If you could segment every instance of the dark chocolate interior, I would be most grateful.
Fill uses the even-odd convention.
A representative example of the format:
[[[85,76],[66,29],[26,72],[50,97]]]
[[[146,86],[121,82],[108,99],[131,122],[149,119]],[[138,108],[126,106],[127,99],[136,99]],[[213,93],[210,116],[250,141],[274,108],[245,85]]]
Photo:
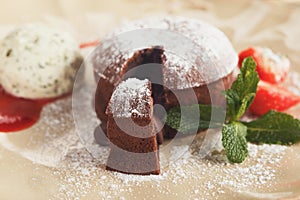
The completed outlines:
[[[165,61],[165,57],[163,53],[164,51],[162,48],[158,47],[153,47],[155,48],[150,48],[143,50],[138,51],[133,57],[135,59],[131,59],[127,64],[127,71],[123,78],[123,80],[125,80],[129,78],[147,79],[151,82],[152,90],[152,95],[154,102],[154,104],[160,104],[164,106],[163,90],[163,86],[162,79],[163,79],[162,72],[162,67]]]
[[[144,49],[136,52],[132,57],[134,59],[130,59],[127,64],[127,71],[122,80],[125,80],[129,78],[137,78],[142,80],[147,79],[151,82],[153,102],[154,104],[158,104],[165,108],[165,103],[164,92],[163,81],[162,68],[165,61],[164,51],[161,47],[157,46],[156,47]],[[153,114],[157,123],[161,123],[164,117],[164,113],[154,107]],[[160,145],[163,141],[163,135],[161,131],[157,135],[157,140]]]

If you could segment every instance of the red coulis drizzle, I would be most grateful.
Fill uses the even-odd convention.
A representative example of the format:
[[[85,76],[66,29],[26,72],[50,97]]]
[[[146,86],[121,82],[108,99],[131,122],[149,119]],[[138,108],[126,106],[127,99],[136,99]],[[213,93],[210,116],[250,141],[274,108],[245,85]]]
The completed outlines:
[[[99,45],[100,41],[98,40],[96,40],[94,41],[82,43],[79,45],[79,48],[83,49],[86,48],[90,47],[94,47],[98,45]]]
[[[0,86],[0,132],[13,132],[23,130],[30,127],[36,123],[39,119],[43,106],[56,100],[64,97],[68,95],[66,95],[56,98],[52,98],[35,100],[20,98],[13,96],[9,94]]]

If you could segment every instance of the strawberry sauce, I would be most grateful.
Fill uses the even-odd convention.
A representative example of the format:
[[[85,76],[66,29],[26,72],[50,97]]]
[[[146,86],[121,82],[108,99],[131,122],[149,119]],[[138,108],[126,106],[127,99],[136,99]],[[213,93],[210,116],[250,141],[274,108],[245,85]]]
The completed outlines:
[[[43,99],[35,100],[20,98],[13,96],[9,94],[0,86],[0,132],[13,132],[23,130],[30,127],[36,123],[39,119],[43,106],[56,100],[63,97],[55,98]],[[66,95],[62,96],[65,97]]]

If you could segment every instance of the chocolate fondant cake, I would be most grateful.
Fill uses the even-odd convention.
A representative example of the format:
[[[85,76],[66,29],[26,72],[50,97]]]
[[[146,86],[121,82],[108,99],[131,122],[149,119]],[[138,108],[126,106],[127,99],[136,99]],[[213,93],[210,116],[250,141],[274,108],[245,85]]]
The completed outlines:
[[[216,104],[221,105],[225,102],[222,93],[223,89],[228,89],[235,78],[235,72],[237,65],[238,57],[227,37],[218,29],[204,22],[193,19],[177,17],[169,17],[165,18],[161,18],[137,21],[120,28],[115,32],[96,49],[93,60],[95,78],[98,83],[95,98],[95,109],[98,117],[103,125],[107,123],[109,140],[114,137],[110,131],[115,124],[111,118],[110,112],[105,113],[115,89],[123,81],[129,78],[148,79],[152,85],[152,95],[154,104],[160,104],[167,110],[175,106],[182,105],[189,105],[197,103],[208,104]],[[159,38],[166,31],[170,31],[189,39],[194,45],[189,47],[190,51],[183,56],[177,56],[175,52],[160,43],[149,44],[145,39],[145,46],[139,49],[130,48],[130,44],[117,37],[117,33],[122,33],[130,31],[146,29],[150,32],[150,28],[160,31],[160,34],[152,35]],[[174,137],[174,131],[166,126],[163,130],[163,134],[165,138]],[[173,40],[173,45],[182,46],[181,41]],[[121,105],[116,112],[122,113],[124,108]],[[128,137],[125,145],[129,146],[130,142]],[[161,144],[163,138],[160,134],[159,141]],[[150,64],[141,69],[138,68],[146,64]],[[139,73],[145,71],[146,69],[147,73]],[[156,118],[160,119],[163,117],[159,116]]]
[[[158,147],[156,137],[156,130],[153,115],[153,100],[151,96],[151,83],[147,80],[139,80],[134,78],[130,78],[125,81],[121,82],[114,91],[110,100],[106,113],[108,117],[107,130],[107,135],[111,145],[110,144],[111,149],[107,164],[107,169],[134,174],[159,174],[160,170],[159,168]]]

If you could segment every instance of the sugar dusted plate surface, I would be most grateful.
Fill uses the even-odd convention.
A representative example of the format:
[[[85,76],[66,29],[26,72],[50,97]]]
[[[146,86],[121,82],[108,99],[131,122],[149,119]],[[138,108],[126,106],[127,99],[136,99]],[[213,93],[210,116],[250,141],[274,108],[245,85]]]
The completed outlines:
[[[194,199],[260,199],[283,198],[296,199],[300,198],[300,145],[289,147],[270,145],[257,146],[249,144],[250,154],[248,159],[241,165],[224,164],[221,157],[213,156],[205,160],[199,159],[199,155],[187,151],[189,147],[184,145],[179,145],[183,141],[178,141],[178,146],[161,156],[163,161],[169,164],[164,167],[160,176],[141,177],[108,172],[104,170],[104,164],[108,151],[105,147],[97,160],[93,159],[80,142],[76,134],[71,109],[71,98],[47,106],[44,110],[40,122],[35,126],[23,132],[6,135],[0,133],[0,193],[1,199],[35,199],[99,199],[103,198],[120,199],[154,199],[183,199],[187,197]],[[101,2],[100,14],[95,12],[95,8],[99,1],[89,4],[82,0],[69,6],[67,1],[63,1],[59,6],[64,12],[64,19],[46,16],[38,19],[62,26],[70,24],[77,33],[80,41],[92,40],[99,35],[102,36],[114,27],[124,19],[137,19],[142,12],[146,16],[170,14],[189,16],[205,20],[219,27],[228,35],[236,49],[240,50],[251,45],[265,45],[288,55],[292,62],[292,71],[286,83],[293,92],[300,94],[300,74],[300,61],[298,57],[300,50],[298,43],[300,32],[297,26],[300,15],[300,4],[292,2],[246,1],[232,4],[233,1],[173,1],[173,3],[164,3],[154,4],[149,1],[121,1],[117,4],[113,3]],[[300,118],[300,105],[288,111]],[[6,26],[0,26],[0,35],[5,33],[11,28]],[[184,152],[179,160],[172,161],[172,158],[177,156],[178,152]],[[85,80],[87,86],[92,82],[88,73]],[[86,10],[87,14],[75,12],[79,8]],[[86,98],[83,103],[90,106],[90,99]],[[11,24],[17,21],[16,17],[11,19]],[[194,144],[192,150],[197,149],[197,144]],[[88,90],[83,91],[89,96]],[[99,27],[95,27],[96,21]]]

